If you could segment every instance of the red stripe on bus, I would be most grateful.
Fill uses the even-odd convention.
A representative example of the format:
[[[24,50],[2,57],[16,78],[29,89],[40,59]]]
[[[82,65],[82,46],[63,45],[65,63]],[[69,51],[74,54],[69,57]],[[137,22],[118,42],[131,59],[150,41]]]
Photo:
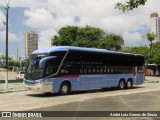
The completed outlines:
[[[79,75],[66,75],[62,76],[57,77],[59,78],[77,78],[81,76]]]

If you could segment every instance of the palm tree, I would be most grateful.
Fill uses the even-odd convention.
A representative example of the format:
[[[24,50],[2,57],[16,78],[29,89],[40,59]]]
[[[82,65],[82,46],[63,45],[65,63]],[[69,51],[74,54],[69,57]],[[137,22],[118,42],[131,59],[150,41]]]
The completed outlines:
[[[157,35],[153,32],[151,33],[147,33],[145,37],[146,38],[150,41],[150,53],[152,49],[153,41],[156,39]]]
[[[149,44],[150,48],[148,55],[146,57],[146,62],[145,71],[146,71],[148,64],[148,58],[149,58],[152,51],[153,41],[156,39],[157,35],[153,32],[151,33],[147,33],[146,36],[143,37],[147,38],[150,42],[150,46]]]

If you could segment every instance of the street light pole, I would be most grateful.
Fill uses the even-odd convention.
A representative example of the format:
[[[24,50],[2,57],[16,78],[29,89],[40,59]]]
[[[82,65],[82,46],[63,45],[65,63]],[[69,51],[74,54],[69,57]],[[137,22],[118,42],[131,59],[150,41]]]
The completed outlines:
[[[6,9],[5,7],[6,11],[6,75],[5,84],[5,88],[8,89],[8,18],[9,4],[10,0],[6,0],[8,1],[5,0],[6,3]]]

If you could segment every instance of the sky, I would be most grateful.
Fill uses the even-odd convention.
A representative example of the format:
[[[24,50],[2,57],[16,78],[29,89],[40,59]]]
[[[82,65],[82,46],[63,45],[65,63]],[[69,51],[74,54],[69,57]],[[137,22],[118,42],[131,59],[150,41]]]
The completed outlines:
[[[114,8],[116,3],[119,2],[125,3],[128,0],[10,0],[9,7],[10,5],[9,12],[9,55],[16,59],[17,55],[17,48],[18,50],[18,54],[24,59],[24,33],[26,32],[33,31],[37,32],[39,36],[38,47],[41,48],[49,47],[49,40],[55,35],[57,35],[58,30],[62,27],[69,25],[73,25],[83,27],[89,25],[94,27],[98,27],[102,29],[107,33],[113,33],[121,35],[124,39],[125,46],[141,46],[150,44],[143,36],[148,32],[150,32],[150,13],[157,12],[160,16],[160,11],[159,7],[160,3],[160,0],[146,0],[148,1],[145,6],[141,6],[131,11],[123,13],[123,12],[118,10]],[[5,0],[0,0],[0,55],[5,55],[5,33],[6,29],[4,24],[6,17],[6,12],[5,7],[6,5]]]

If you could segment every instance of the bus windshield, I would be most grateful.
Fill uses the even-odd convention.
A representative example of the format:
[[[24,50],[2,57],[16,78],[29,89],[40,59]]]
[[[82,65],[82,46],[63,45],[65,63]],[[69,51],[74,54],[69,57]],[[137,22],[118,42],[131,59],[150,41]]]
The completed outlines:
[[[28,65],[27,63],[25,74],[25,78],[30,80],[34,80],[39,79],[43,77],[43,68],[39,68],[39,63],[42,58],[46,57],[46,55],[44,54],[40,54],[42,55],[31,55],[29,58]]]

